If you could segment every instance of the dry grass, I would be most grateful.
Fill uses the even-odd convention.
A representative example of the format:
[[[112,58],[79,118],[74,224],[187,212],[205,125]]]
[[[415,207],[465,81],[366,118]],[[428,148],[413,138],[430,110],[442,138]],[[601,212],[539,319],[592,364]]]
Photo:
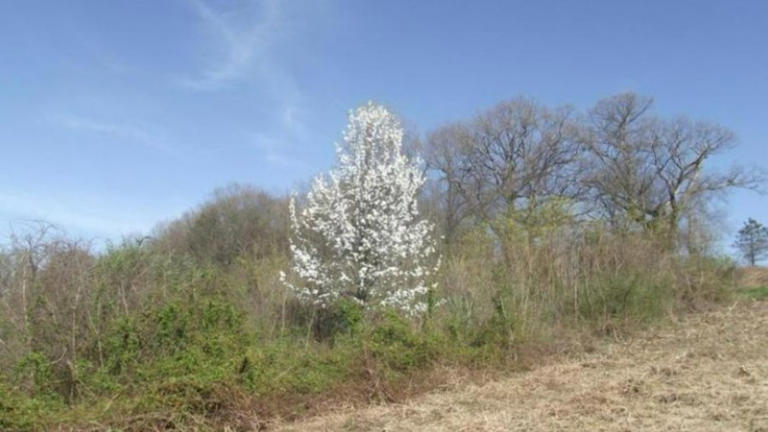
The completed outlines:
[[[768,286],[768,267],[744,267],[739,269],[739,273],[738,276],[740,285],[748,287]]]
[[[606,341],[598,345],[594,351],[564,358],[531,371],[481,385],[456,384],[442,391],[428,394],[401,404],[380,405],[362,409],[343,409],[297,423],[280,423],[273,425],[275,429],[289,431],[559,431],[563,430],[612,431],[650,430],[709,431],[717,430],[763,432],[768,430],[768,302],[745,301],[713,311],[689,315],[677,322],[664,324],[630,340]]]

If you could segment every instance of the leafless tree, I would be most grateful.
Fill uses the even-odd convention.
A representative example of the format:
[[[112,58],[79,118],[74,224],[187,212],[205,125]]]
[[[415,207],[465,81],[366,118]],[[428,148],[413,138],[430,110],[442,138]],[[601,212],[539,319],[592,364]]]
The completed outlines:
[[[590,123],[584,136],[586,145],[592,157],[592,169],[586,180],[602,210],[614,221],[627,220],[649,230],[663,230],[670,242],[676,237],[682,219],[712,194],[736,187],[755,188],[761,184],[762,177],[757,173],[742,169],[733,169],[726,173],[717,173],[704,169],[712,156],[732,147],[735,143],[734,134],[728,129],[706,122],[695,122],[685,118],[663,119],[651,114],[652,99],[629,93],[611,97],[598,102],[590,113]]]
[[[469,172],[466,168],[470,162],[466,159],[469,152],[470,144],[470,131],[462,124],[452,124],[441,128],[429,134],[427,144],[424,149],[426,164],[429,170],[437,173],[437,177],[432,177],[428,183],[430,195],[428,202],[432,203],[441,215],[438,225],[441,229],[446,242],[450,243],[455,237],[461,223],[471,215],[471,201],[466,193]]]
[[[429,167],[435,171],[444,184],[446,217],[449,233],[465,218],[471,216],[487,221],[515,217],[524,227],[540,205],[553,198],[572,200],[581,195],[582,187],[578,180],[583,150],[573,109],[566,107],[548,109],[528,99],[518,98],[500,104],[476,117],[473,121],[447,125],[429,135],[425,156]]]
[[[87,320],[89,311],[87,302],[91,287],[90,274],[94,260],[87,243],[75,240],[69,240],[54,226],[44,222],[34,221],[24,223],[20,230],[14,229],[0,266],[0,330],[7,331],[0,338],[0,345],[7,350],[0,354],[0,367],[13,364],[29,353],[45,354],[59,375],[58,383],[65,394],[74,397],[76,377],[76,365],[88,327]]]
[[[262,257],[275,253],[286,253],[288,244],[287,199],[274,197],[262,190],[248,185],[233,184],[214,191],[212,199],[167,226],[157,228],[154,242],[156,246],[170,250],[187,252],[200,260],[225,265],[229,264],[239,256]]]

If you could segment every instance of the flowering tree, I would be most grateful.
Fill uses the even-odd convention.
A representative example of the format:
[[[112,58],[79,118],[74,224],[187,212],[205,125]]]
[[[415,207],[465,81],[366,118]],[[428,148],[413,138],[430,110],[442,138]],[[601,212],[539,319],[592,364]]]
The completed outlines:
[[[342,296],[352,299],[366,307],[389,306],[410,314],[417,314],[425,310],[426,279],[438,267],[434,244],[431,238],[432,225],[425,220],[419,220],[416,196],[425,179],[416,161],[412,161],[401,152],[403,131],[396,117],[385,108],[370,102],[349,113],[349,122],[341,145],[337,145],[338,165],[327,175],[316,178],[301,210],[297,210],[295,200],[291,199],[290,212],[293,235],[291,246],[294,273],[301,280],[301,284],[291,284],[283,274],[282,279],[301,299],[324,308]]]

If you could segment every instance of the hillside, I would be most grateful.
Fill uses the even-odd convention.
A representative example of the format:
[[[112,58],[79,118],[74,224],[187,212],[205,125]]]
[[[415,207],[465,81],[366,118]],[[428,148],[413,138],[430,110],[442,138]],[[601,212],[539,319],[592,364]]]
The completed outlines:
[[[607,431],[652,430],[708,431],[717,430],[763,432],[768,429],[768,302],[753,302],[749,299],[713,311],[690,315],[672,324],[668,323],[630,339],[602,342],[591,353],[572,356],[509,378],[476,386],[459,384],[405,403],[329,413],[298,424],[277,424],[277,430],[352,431],[507,431],[511,430],[540,431],[566,430]]]

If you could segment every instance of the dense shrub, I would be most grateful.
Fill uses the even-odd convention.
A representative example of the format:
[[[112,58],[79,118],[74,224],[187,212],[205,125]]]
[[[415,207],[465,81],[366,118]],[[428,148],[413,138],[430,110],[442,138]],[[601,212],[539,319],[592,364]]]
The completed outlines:
[[[127,240],[96,253],[86,245],[59,237],[41,237],[37,243],[17,243],[3,252],[0,294],[0,392],[0,429],[44,429],[56,424],[86,423],[137,430],[206,425],[211,428],[233,421],[238,411],[295,412],[314,395],[329,394],[342,388],[365,388],[367,397],[388,399],[391,387],[442,364],[481,368],[511,364],[521,347],[557,342],[560,329],[600,334],[630,331],[665,315],[726,299],[734,283],[733,266],[729,260],[672,251],[648,233],[616,230],[598,223],[580,223],[559,216],[530,232],[529,227],[512,222],[506,230],[505,248],[516,253],[504,254],[497,232],[482,225],[464,230],[445,251],[445,260],[436,277],[439,289],[429,292],[427,312],[418,318],[403,316],[395,310],[364,311],[358,303],[343,297],[324,309],[314,309],[296,300],[279,281],[278,274],[289,262],[284,251],[261,255],[241,251],[225,262],[200,258],[183,245],[172,246],[163,239]]]

